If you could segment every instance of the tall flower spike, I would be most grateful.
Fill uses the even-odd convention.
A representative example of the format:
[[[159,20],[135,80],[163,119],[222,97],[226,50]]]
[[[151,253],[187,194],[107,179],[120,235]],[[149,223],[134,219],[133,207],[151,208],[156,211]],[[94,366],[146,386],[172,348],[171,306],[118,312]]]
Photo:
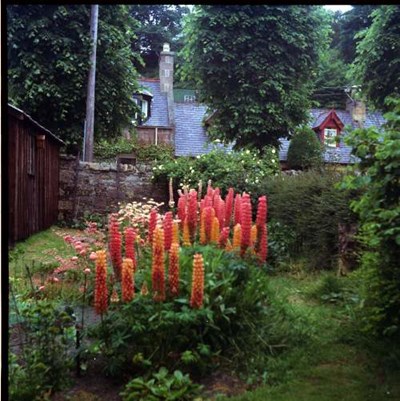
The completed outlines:
[[[153,242],[153,234],[157,224],[158,214],[156,209],[154,208],[151,209],[149,217],[148,236],[148,240],[151,245]]]
[[[240,224],[236,224],[234,228],[234,230],[232,242],[232,247],[233,249],[240,248],[241,244],[241,226]]]
[[[213,221],[215,216],[215,212],[214,208],[210,206],[211,207],[205,207],[203,212],[205,215],[205,230],[207,241],[208,242],[210,242],[211,237],[211,233]]]
[[[121,282],[122,298],[123,302],[130,302],[134,297],[134,272],[133,263],[132,259],[128,258],[124,258],[122,265],[122,277]]]
[[[190,235],[189,229],[188,218],[186,218],[184,223],[183,234],[183,246],[191,246]]]
[[[178,243],[179,245],[179,223],[176,221],[174,221],[173,224],[173,229],[172,242],[174,243]]]
[[[210,238],[210,242],[217,244],[219,239],[220,228],[219,221],[217,217],[214,217],[212,225],[211,233]]]
[[[184,222],[186,217],[186,196],[182,194],[179,198],[178,201],[178,208],[177,215],[178,213],[178,218],[180,221],[181,229],[183,229]]]
[[[189,232],[190,234],[190,238],[191,242],[195,241],[197,225],[197,211],[198,207],[197,196],[197,192],[194,190],[190,190],[188,197],[187,214]]]
[[[135,230],[131,227],[127,227],[125,230],[125,257],[131,259],[133,263],[133,268],[135,272],[136,268],[136,264],[137,266],[136,259],[134,242],[135,244],[136,234]]]
[[[225,215],[225,201],[220,197],[219,196],[218,206],[218,210],[216,210],[216,216],[218,217],[219,223],[221,228],[224,227]]]
[[[171,211],[170,211],[166,213],[165,214],[163,223],[164,235],[165,249],[167,252],[170,248],[172,242],[173,232],[173,215]]]
[[[168,270],[169,278],[169,290],[172,297],[175,297],[179,295],[179,277],[180,273],[179,266],[179,243],[172,243],[169,253],[169,272]]]
[[[241,222],[241,196],[240,194],[236,194],[234,204],[234,225],[242,223]]]
[[[219,238],[219,247],[221,248],[225,248],[229,237],[230,229],[229,227],[224,227],[221,232]]]
[[[229,188],[228,193],[225,200],[225,218],[224,225],[227,227],[231,226],[230,225],[232,214],[234,198],[234,192],[233,188]]]
[[[261,231],[261,234],[259,243],[259,247],[258,256],[260,260],[261,263],[265,263],[267,259],[268,251],[268,236],[267,225],[265,224]]]
[[[251,228],[251,239],[250,246],[255,247],[257,240],[257,232],[258,234],[257,226],[254,224]]]
[[[241,238],[241,256],[245,256],[244,255],[247,249],[251,243],[251,236],[252,218],[252,214],[250,194],[244,193],[242,197],[241,204],[241,229],[242,233]]]
[[[190,305],[193,309],[197,309],[201,308],[203,304],[204,292],[204,265],[203,258],[201,254],[195,254],[193,263],[192,284],[191,294]]]
[[[204,210],[203,209],[201,213],[200,224],[200,231],[199,235],[200,239],[199,238],[200,244],[204,245],[207,243],[206,230],[205,215],[206,215]]]
[[[154,230],[153,247],[152,270],[152,283],[153,297],[156,302],[160,302],[165,300],[165,277],[164,254],[164,233],[162,228],[158,227]]]
[[[267,200],[266,196],[261,196],[263,197],[259,197],[258,202],[257,214],[256,219],[256,223],[258,230],[256,249],[259,253],[261,249],[261,236],[263,233],[264,227],[266,223],[267,219]]]
[[[94,301],[95,310],[97,314],[102,314],[106,312],[108,308],[108,299],[107,276],[106,251],[102,250],[96,252],[97,257],[95,263],[96,267],[96,271]]]
[[[116,216],[112,214],[110,217],[109,226],[109,247],[110,257],[112,264],[115,276],[118,281],[121,279],[122,257],[122,236],[120,230],[119,223],[116,218]]]
[[[173,181],[172,176],[169,180],[169,202],[168,204],[171,209],[175,206],[175,204],[173,194]]]

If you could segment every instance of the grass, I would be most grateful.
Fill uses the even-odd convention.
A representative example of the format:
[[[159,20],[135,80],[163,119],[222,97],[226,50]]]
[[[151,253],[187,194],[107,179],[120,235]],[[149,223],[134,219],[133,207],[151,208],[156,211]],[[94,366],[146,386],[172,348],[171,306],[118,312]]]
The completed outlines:
[[[289,349],[276,356],[265,358],[265,365],[261,371],[267,384],[229,399],[231,401],[365,401],[400,400],[400,350],[389,351],[386,344],[368,342],[358,331],[355,310],[358,303],[357,293],[358,281],[357,272],[347,277],[335,277],[333,273],[306,274],[303,270],[292,274],[281,274],[270,277],[270,288],[277,300],[282,303],[292,318],[288,321],[281,322],[283,329],[289,325],[296,326],[293,332],[304,333]],[[75,234],[77,230],[69,230],[53,227],[21,242],[11,251],[10,274],[16,286],[20,284],[16,280],[27,282],[23,266],[35,260],[43,271],[53,266],[56,255],[67,257],[75,255],[73,249],[64,242],[63,236],[68,233]],[[221,401],[229,398],[216,397]]]
[[[270,369],[280,369],[282,373],[281,382],[275,385],[265,385],[236,397],[229,398],[230,401],[331,401],[335,400],[352,401],[367,401],[400,400],[400,384],[399,357],[395,363],[397,367],[391,369],[387,359],[383,359],[382,344],[368,344],[358,333],[354,325],[354,309],[356,305],[353,290],[358,277],[335,278],[331,272],[316,275],[284,276],[271,277],[271,285],[279,297],[289,303],[293,313],[303,322],[313,327],[311,343],[296,348],[281,356],[277,366],[270,365]]]

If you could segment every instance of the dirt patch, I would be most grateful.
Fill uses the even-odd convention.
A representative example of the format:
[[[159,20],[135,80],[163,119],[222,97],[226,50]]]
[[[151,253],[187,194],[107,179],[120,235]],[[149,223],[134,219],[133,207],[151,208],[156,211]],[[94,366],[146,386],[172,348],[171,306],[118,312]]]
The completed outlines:
[[[244,392],[248,389],[247,385],[237,377],[233,375],[226,372],[218,372],[218,371],[200,381],[200,382],[204,387],[204,398],[212,400],[218,395],[233,396],[238,395]]]

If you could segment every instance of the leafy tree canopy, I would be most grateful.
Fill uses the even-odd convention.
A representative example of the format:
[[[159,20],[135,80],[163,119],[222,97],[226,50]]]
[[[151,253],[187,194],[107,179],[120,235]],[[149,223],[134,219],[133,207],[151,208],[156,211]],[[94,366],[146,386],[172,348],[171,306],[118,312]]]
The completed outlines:
[[[388,5],[377,8],[372,14],[373,21],[371,26],[366,31],[360,32],[358,36],[361,40],[357,46],[357,56],[354,63],[354,71],[355,75],[360,81],[363,91],[369,100],[378,108],[387,110],[387,104],[385,104],[385,98],[389,96],[400,96],[400,6],[394,5]]]
[[[189,11],[189,7],[178,5],[172,5],[154,4],[148,5],[143,4],[139,5],[134,5],[130,6],[130,15],[141,24],[136,30],[137,38],[133,43],[133,48],[135,52],[139,52],[144,62],[143,66],[137,63],[138,70],[144,75],[158,77],[158,66],[159,54],[162,48],[163,43],[167,42],[171,44],[171,50],[177,52],[183,47],[182,34],[182,19]]]
[[[20,107],[69,144],[81,144],[83,137],[83,131],[86,109],[86,98],[89,67],[90,41],[90,5],[9,5],[7,9],[8,78],[9,100]],[[98,39],[96,75],[95,116],[95,138],[118,136],[122,128],[128,127],[136,109],[132,96],[137,87],[136,81],[137,75],[133,65],[136,56],[131,49],[131,44],[135,37],[134,32],[137,23],[129,14],[127,5],[102,6],[99,9]]]
[[[185,46],[182,52],[186,62],[184,75],[195,80],[201,92],[201,100],[209,106],[210,111],[215,110],[209,135],[227,142],[235,140],[236,148],[251,145],[260,149],[269,144],[278,146],[280,137],[285,136],[306,119],[310,104],[309,99],[314,71],[318,61],[320,50],[327,42],[328,32],[320,6],[275,6],[263,5],[251,6],[201,5],[194,8],[185,25]]]

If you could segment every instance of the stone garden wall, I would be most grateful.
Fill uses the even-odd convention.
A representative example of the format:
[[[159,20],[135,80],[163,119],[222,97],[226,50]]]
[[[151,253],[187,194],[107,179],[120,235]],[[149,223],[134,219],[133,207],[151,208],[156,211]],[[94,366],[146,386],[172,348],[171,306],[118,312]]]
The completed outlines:
[[[158,202],[168,203],[168,188],[164,184],[151,184],[152,166],[148,163],[139,162],[135,165],[119,164],[117,170],[117,163],[89,163],[79,161],[75,156],[61,155],[60,160],[59,212],[59,219],[68,222],[72,222],[77,219],[81,219],[85,214],[106,214],[118,210],[118,202],[144,201],[143,198],[152,198]]]

